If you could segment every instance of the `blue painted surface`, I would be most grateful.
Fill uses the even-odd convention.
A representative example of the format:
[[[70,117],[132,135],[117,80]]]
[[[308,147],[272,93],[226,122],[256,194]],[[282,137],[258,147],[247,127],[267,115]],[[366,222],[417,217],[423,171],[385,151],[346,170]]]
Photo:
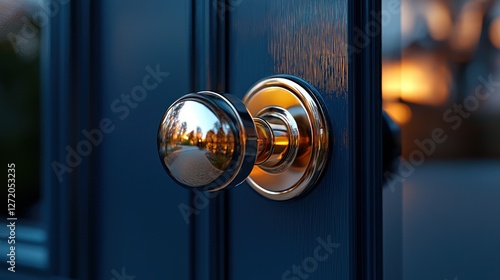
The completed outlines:
[[[241,98],[254,82],[274,74],[291,74],[301,77],[316,87],[325,101],[332,125],[330,134],[333,138],[332,157],[323,177],[314,190],[303,197],[293,201],[281,202],[270,201],[261,197],[245,184],[229,191],[228,224],[229,232],[228,259],[229,279],[353,279],[362,273],[360,259],[356,259],[357,250],[364,246],[356,241],[361,230],[356,217],[355,177],[354,162],[356,147],[350,145],[354,142],[354,126],[350,114],[357,114],[360,107],[353,108],[353,93],[349,88],[349,81],[357,71],[349,72],[347,49],[349,22],[347,1],[243,1],[230,13],[228,91]],[[329,239],[337,246],[325,260],[319,261],[314,254],[320,239]],[[375,275],[373,271],[366,269],[364,273]],[[370,236],[375,241],[377,236]],[[377,142],[375,135],[373,143]]]
[[[190,236],[189,229],[178,209],[180,203],[188,204],[189,193],[173,183],[164,171],[158,159],[156,143],[156,135],[160,119],[165,109],[177,98],[190,91],[190,44],[189,5],[181,1],[125,1],[99,1],[102,16],[100,24],[100,57],[99,98],[100,108],[97,119],[110,118],[115,126],[114,131],[106,135],[104,141],[98,148],[99,159],[93,169],[98,175],[94,180],[99,191],[95,205],[97,214],[96,226],[98,233],[96,246],[100,255],[94,256],[97,268],[92,279],[113,279],[113,269],[121,275],[121,269],[126,267],[126,273],[140,279],[188,279],[190,271]],[[168,77],[161,77],[157,87],[147,92],[147,97],[132,108],[120,101],[113,110],[112,104],[124,94],[130,94],[134,87],[143,84],[143,78],[149,74],[148,66],[156,70],[157,64],[161,72],[169,72]],[[125,108],[129,107],[128,115]]]

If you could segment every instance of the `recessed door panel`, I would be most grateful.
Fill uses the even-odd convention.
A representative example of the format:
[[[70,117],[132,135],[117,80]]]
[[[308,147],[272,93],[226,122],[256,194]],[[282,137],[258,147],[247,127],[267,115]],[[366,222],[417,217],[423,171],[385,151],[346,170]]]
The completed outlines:
[[[227,211],[228,222],[227,265],[229,279],[350,279],[364,275],[362,262],[359,253],[363,251],[360,237],[365,229],[364,220],[358,218],[363,208],[358,208],[361,186],[359,165],[363,165],[359,156],[362,151],[360,142],[371,142],[359,133],[362,129],[357,122],[362,119],[362,95],[368,93],[353,85],[351,81],[362,81],[361,67],[370,67],[369,63],[362,65],[360,55],[349,53],[350,33],[357,22],[349,17],[349,5],[355,5],[346,1],[239,1],[228,14],[229,28],[228,91],[240,97],[258,80],[273,74],[292,74],[304,79],[316,87],[325,102],[331,124],[330,136],[332,140],[330,159],[323,176],[312,191],[298,199],[282,202],[271,201],[260,196],[245,184],[229,191]],[[380,92],[376,87],[371,92],[374,101]],[[376,72],[377,61],[375,55],[371,65]],[[377,219],[377,213],[373,213],[372,219]],[[367,48],[359,52],[367,52],[372,48]],[[373,182],[373,188],[377,187],[379,183]],[[373,142],[379,141],[374,134]],[[366,109],[365,114],[373,114]]]

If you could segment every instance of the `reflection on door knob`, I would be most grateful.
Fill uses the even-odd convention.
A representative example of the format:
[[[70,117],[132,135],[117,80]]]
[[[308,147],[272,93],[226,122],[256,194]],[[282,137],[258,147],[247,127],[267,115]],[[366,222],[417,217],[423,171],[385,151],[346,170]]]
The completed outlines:
[[[263,196],[276,200],[286,200],[296,197],[310,189],[319,178],[329,157],[329,132],[328,121],[319,95],[314,88],[301,79],[287,75],[281,75],[262,80],[251,88],[245,96],[243,102],[231,95],[205,91],[185,95],[173,103],[164,114],[158,131],[158,148],[161,161],[167,172],[177,183],[186,188],[215,191],[240,184],[246,179],[250,186]]]

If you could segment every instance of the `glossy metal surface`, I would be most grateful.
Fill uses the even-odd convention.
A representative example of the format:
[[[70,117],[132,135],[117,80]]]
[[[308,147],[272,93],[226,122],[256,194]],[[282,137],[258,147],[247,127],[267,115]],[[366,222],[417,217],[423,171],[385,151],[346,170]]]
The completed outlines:
[[[291,199],[308,191],[316,182],[319,178],[329,157],[329,128],[325,113],[321,107],[318,95],[313,87],[302,80],[291,76],[276,76],[261,81],[251,88],[245,96],[243,100],[249,112],[255,117],[264,119],[275,125],[278,134],[288,134],[288,145],[287,150],[281,151],[273,162],[256,165],[247,179],[252,188],[265,197],[275,200],[286,200]],[[274,141],[279,145],[281,141]]]
[[[259,193],[268,198],[275,200],[286,200],[296,197],[312,187],[319,177],[328,157],[328,129],[325,117],[312,87],[298,78],[281,76],[265,79],[252,88],[244,99],[251,113],[247,110],[242,102],[232,96],[219,94],[212,92],[201,92],[184,96],[171,105],[164,115],[158,133],[158,146],[160,158],[169,175],[184,187],[215,191],[239,184],[246,178],[250,185]]]
[[[241,102],[232,96],[209,92],[201,92],[186,95],[174,102],[163,116],[158,133],[158,146],[160,158],[167,172],[182,186],[190,189],[195,188],[210,191],[220,190],[232,185],[236,185],[244,181],[253,167],[255,161],[257,144],[256,130],[250,116]]]

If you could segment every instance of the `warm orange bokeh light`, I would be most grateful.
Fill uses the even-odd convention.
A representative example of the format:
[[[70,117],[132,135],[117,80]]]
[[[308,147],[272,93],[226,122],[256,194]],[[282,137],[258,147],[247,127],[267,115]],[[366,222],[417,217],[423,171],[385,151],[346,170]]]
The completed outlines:
[[[448,8],[441,2],[428,2],[426,13],[426,19],[431,37],[436,40],[441,41],[447,39],[450,35],[452,27],[452,21],[450,13]]]
[[[383,108],[388,115],[396,122],[401,125],[406,123],[411,119],[412,115],[411,109],[405,104],[401,103],[393,102],[384,102],[383,107]]]
[[[496,48],[500,49],[500,17],[498,17],[491,23],[489,31],[489,38],[491,42]]]
[[[431,56],[427,57],[423,57],[403,59],[402,62],[384,63],[382,77],[382,88],[383,98],[385,101],[392,100],[396,100],[400,99],[404,101],[409,102],[427,105],[441,105],[447,101],[449,94],[449,90],[450,74],[448,69],[440,60],[436,60]]]
[[[478,3],[474,2],[469,2],[464,4],[462,8],[451,39],[451,47],[458,51],[465,52],[472,52],[476,47],[479,41],[480,36],[482,27],[483,11],[482,7]]]
[[[401,97],[401,61],[382,61],[382,96],[384,101],[398,101]]]

